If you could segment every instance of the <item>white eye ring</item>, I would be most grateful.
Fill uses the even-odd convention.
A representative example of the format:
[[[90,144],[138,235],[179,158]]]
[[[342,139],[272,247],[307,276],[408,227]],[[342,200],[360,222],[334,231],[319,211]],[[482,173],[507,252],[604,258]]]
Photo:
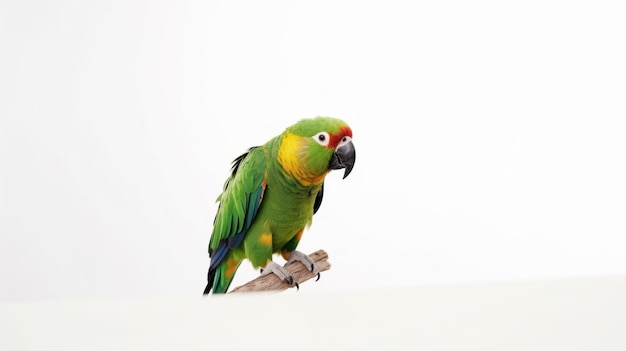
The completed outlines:
[[[337,148],[338,148],[351,142],[351,137],[349,136],[344,136],[341,140],[337,146]]]
[[[315,135],[312,138],[321,145],[324,146],[328,146],[330,141],[330,137],[329,133],[325,132],[320,132]]]

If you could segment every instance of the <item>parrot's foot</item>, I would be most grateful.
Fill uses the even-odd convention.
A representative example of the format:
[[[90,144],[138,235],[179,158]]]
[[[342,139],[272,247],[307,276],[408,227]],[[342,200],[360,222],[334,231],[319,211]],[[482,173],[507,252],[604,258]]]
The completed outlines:
[[[311,257],[304,253],[296,250],[295,250],[290,253],[289,258],[286,263],[285,266],[295,261],[301,262],[309,271],[317,275],[316,281],[318,281],[320,277],[320,271],[315,262]]]
[[[266,267],[261,269],[261,275],[266,275],[272,273],[274,274],[284,282],[292,286],[295,286],[299,291],[299,284],[295,280],[291,274],[287,269],[272,261],[270,261],[266,266]]]

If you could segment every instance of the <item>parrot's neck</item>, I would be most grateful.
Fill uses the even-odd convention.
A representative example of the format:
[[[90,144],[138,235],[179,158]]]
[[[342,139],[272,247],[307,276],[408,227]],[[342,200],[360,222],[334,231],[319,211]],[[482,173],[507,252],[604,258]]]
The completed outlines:
[[[309,197],[314,194],[321,188],[323,180],[318,184],[307,182],[305,184],[278,163],[274,169],[270,169],[268,183],[277,183],[281,189],[284,189],[288,192],[299,197]]]

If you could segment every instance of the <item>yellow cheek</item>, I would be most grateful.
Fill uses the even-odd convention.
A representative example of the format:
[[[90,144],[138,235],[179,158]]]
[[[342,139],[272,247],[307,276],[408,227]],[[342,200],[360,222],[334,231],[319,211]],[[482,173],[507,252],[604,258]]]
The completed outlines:
[[[288,132],[283,138],[278,154],[278,160],[280,165],[301,184],[305,186],[317,185],[322,183],[325,177],[329,171],[326,171],[320,175],[316,175],[306,170],[299,164],[302,157],[298,155],[303,143],[302,138]]]

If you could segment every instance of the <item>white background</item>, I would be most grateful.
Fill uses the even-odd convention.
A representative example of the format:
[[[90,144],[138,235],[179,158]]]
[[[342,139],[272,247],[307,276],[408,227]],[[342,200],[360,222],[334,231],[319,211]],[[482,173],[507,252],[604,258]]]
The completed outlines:
[[[3,1],[0,11],[0,300],[73,299],[201,295],[208,265],[207,246],[218,196],[233,159],[251,146],[263,143],[300,118],[326,114],[344,119],[353,129],[358,161],[351,175],[342,181],[340,171],[328,175],[324,203],[299,246],[304,252],[326,249],[333,267],[318,281],[301,287],[310,291],[367,289],[449,283],[626,274],[626,126],[626,12],[620,1],[472,1],[145,1]],[[244,262],[234,284],[243,283],[258,274]]]

